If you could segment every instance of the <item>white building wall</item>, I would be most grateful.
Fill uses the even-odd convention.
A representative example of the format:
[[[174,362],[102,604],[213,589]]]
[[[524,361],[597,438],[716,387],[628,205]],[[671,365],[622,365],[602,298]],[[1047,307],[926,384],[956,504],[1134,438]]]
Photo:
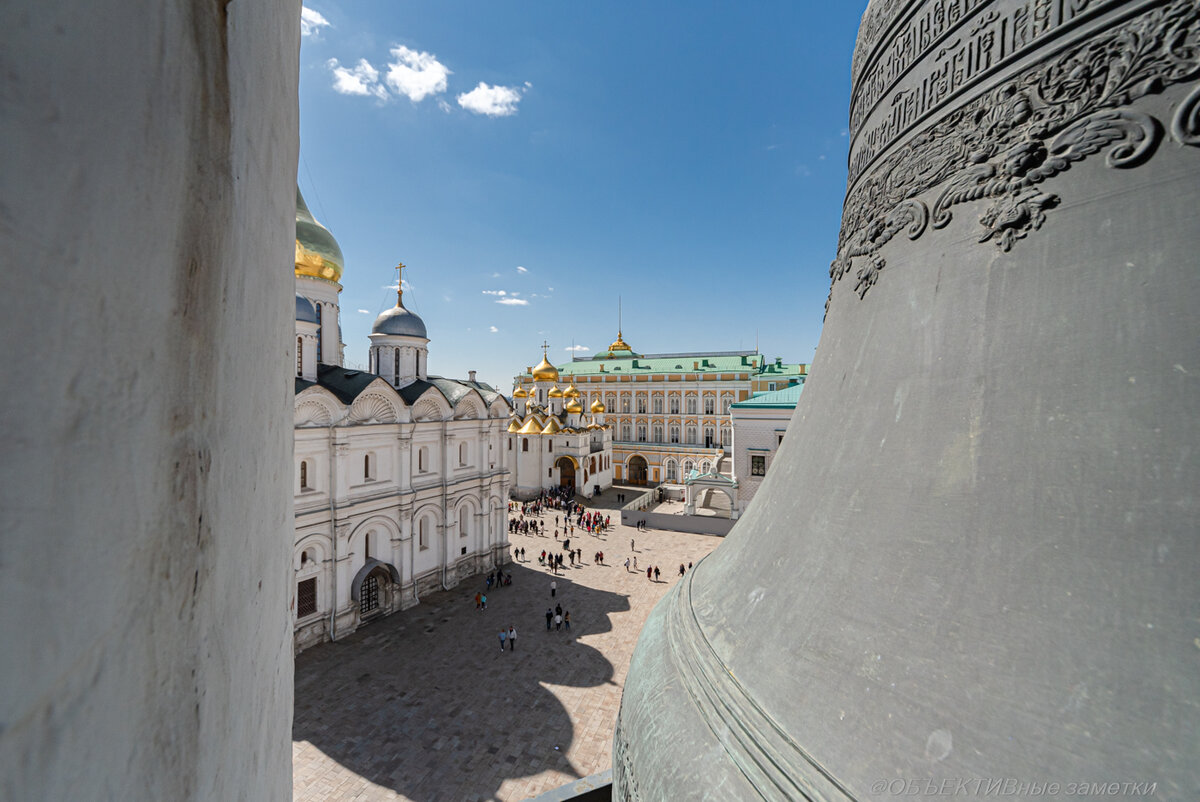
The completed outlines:
[[[19,299],[0,316],[0,338],[20,345],[28,371],[2,395],[0,482],[0,631],[5,647],[0,654],[0,798],[8,800],[127,799],[290,799],[292,675],[286,605],[290,560],[291,392],[294,304],[291,275],[259,266],[288,264],[294,250],[299,0],[209,6],[136,0],[114,4],[13,0],[2,11],[5,97],[0,133],[5,149],[0,250],[19,277]]]
[[[734,477],[738,483],[737,498],[738,509],[744,513],[766,475],[754,476],[751,472],[751,456],[764,456],[766,472],[770,472],[780,441],[780,437],[784,435],[794,409],[757,409],[750,408],[732,410],[733,432]]]

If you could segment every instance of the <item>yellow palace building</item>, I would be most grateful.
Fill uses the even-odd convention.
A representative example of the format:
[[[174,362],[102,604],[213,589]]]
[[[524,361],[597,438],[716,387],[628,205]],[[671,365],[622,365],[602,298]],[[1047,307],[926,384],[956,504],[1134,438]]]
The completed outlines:
[[[595,404],[606,410],[606,423],[613,428],[612,457],[614,482],[637,485],[679,483],[693,470],[703,473],[727,469],[721,459],[729,453],[732,442],[731,405],[760,392],[777,390],[803,383],[808,365],[783,363],[781,359],[769,361],[756,351],[638,354],[619,334],[610,347],[590,357],[574,357],[571,362],[555,367],[558,382],[578,388],[583,409]],[[530,367],[516,377],[514,394],[535,392],[535,369]]]

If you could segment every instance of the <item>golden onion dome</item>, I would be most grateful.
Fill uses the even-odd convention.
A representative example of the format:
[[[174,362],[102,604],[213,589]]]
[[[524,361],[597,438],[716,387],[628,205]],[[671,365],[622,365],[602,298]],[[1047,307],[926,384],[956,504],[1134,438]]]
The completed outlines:
[[[533,381],[540,382],[550,381],[557,382],[559,379],[559,371],[547,360],[545,353],[542,360],[532,371]]]
[[[559,387],[555,386],[548,393],[548,397],[553,398],[561,398],[565,395]]]
[[[541,433],[546,435],[559,433],[563,430],[557,418],[550,417],[545,426],[541,431]]]
[[[590,406],[591,413],[596,414],[603,414],[607,409],[598,397]]]
[[[518,431],[518,433],[526,435],[533,434],[540,434],[542,429],[535,418],[532,415]]]
[[[575,398],[581,397],[581,393],[576,387],[573,381],[572,381],[568,388],[564,391],[564,397]]]
[[[296,206],[295,275],[312,277],[335,283],[339,282],[343,273],[344,259],[339,245],[329,230],[314,219],[297,187]]]
[[[583,409],[581,405],[578,401],[573,399],[566,404],[565,409],[567,413],[582,413]]]
[[[523,387],[517,387],[513,393],[513,398],[527,398],[528,394]]]

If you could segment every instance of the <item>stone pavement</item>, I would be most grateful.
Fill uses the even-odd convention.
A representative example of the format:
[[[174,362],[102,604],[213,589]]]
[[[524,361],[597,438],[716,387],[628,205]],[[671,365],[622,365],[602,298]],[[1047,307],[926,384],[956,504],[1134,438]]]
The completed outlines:
[[[457,588],[425,596],[418,606],[366,626],[341,641],[314,646],[296,658],[293,746],[294,800],[521,800],[610,767],[612,732],[633,647],[652,606],[677,582],[679,563],[696,562],[722,542],[718,537],[659,531],[643,533],[617,525],[604,537],[575,533],[571,546],[583,549],[583,565],[559,572],[557,598],[550,598],[550,572],[537,564],[541,549],[562,551],[552,536],[555,511],[549,511],[546,537],[512,535],[512,546],[526,548],[527,560],[509,565],[513,585],[491,590],[486,611],[476,611],[473,594],[484,589],[483,577],[465,580]],[[546,631],[545,612],[559,602],[571,615],[572,631]],[[498,632],[513,624],[517,630],[516,650],[501,652]],[[610,490],[595,506],[610,507],[614,521],[620,518]],[[646,565],[657,564],[663,572],[660,583],[647,581]],[[627,572],[622,564],[627,556],[636,556],[640,570]],[[594,563],[594,552],[605,551],[605,566]]]

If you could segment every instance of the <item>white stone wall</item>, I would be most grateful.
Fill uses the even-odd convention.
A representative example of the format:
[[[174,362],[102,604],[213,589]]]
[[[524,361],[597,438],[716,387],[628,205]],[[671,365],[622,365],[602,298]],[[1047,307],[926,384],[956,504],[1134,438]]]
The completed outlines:
[[[779,439],[786,431],[793,409],[751,409],[734,409],[731,416],[733,421],[733,462],[734,478],[738,481],[737,504],[740,511],[745,511],[766,476],[751,476],[751,455],[765,456],[766,471],[769,472],[779,446]]]
[[[436,390],[430,390],[411,409],[381,381],[367,387],[347,409],[323,388],[308,388],[295,401],[297,411],[316,401],[329,405],[331,427],[306,424],[310,416],[297,413],[294,491],[296,510],[291,610],[297,651],[324,640],[349,634],[361,624],[358,606],[351,594],[353,579],[366,562],[368,537],[371,557],[396,567],[401,579],[399,587],[389,586],[381,606],[384,614],[417,604],[421,595],[441,587],[453,587],[462,577],[486,570],[509,554],[505,510],[511,478],[495,455],[510,410],[503,401],[494,402],[490,411],[480,398],[465,399],[453,411]],[[317,578],[317,612],[298,617],[298,582]],[[395,417],[395,423],[355,422],[354,417],[371,411]],[[309,490],[300,488],[300,463],[309,462]],[[308,549],[319,565],[301,559]],[[415,411],[429,414],[409,423]],[[422,520],[425,525],[424,547],[420,536]],[[372,457],[370,475],[364,457]]]
[[[3,542],[0,576],[0,799],[285,800],[291,795],[292,662],[286,603],[290,583],[291,377],[294,372],[294,284],[284,267],[293,256],[297,140],[298,0],[222,4],[13,0],[0,7],[5,88],[0,133],[6,156],[0,178],[0,248],[17,293],[0,318],[0,338],[22,346],[21,372],[6,383],[0,420],[0,530]]]

